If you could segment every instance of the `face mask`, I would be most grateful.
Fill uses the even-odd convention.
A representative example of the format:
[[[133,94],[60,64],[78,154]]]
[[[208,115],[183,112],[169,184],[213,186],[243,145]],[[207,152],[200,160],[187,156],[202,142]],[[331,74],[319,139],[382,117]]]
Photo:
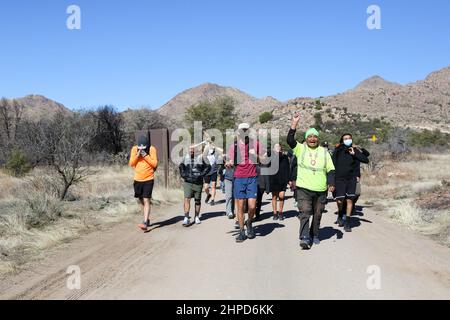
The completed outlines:
[[[351,139],[349,140],[345,140],[344,142],[345,146],[350,147],[352,146],[353,142]]]

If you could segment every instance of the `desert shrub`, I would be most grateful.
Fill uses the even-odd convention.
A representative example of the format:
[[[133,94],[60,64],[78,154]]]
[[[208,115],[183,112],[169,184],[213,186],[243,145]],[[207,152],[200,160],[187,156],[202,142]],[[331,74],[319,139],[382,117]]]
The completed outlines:
[[[21,177],[28,173],[32,168],[31,165],[25,155],[21,152],[17,150],[13,150],[9,156],[5,166],[6,171],[11,175],[15,177]]]
[[[223,132],[230,128],[234,128],[237,121],[237,115],[235,111],[235,101],[230,97],[219,97],[212,101],[204,101],[196,105],[189,107],[186,111],[185,120],[189,127],[193,130],[194,122],[201,121],[204,129],[217,129]]]
[[[58,198],[50,196],[44,193],[34,192],[27,196],[26,201],[28,205],[30,210],[25,214],[25,223],[28,228],[35,228],[42,227],[46,225],[55,221],[62,216],[63,209],[61,201]]]
[[[409,136],[409,142],[412,146],[419,147],[428,147],[432,146],[440,148],[444,150],[450,149],[450,144],[449,140],[450,138],[450,134],[444,133],[437,129],[431,131],[426,129],[418,132],[412,132]]]
[[[266,123],[272,120],[273,118],[273,114],[270,112],[266,112],[262,113],[259,117],[259,122],[262,124]]]

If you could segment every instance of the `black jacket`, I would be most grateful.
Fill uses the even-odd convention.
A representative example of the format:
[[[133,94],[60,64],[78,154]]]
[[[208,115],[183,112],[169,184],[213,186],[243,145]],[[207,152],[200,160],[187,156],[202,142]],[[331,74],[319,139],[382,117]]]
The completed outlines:
[[[186,156],[182,163],[179,166],[181,176],[185,182],[190,183],[199,184],[203,184],[203,179],[206,174],[211,170],[210,165],[206,164],[203,160],[201,156],[195,158],[189,157],[191,156]]]
[[[358,161],[358,163],[356,173],[356,177],[361,177],[361,168],[360,163],[362,162]],[[366,149],[362,148],[360,149],[363,154],[368,158],[370,155],[370,154]]]
[[[349,152],[349,148],[344,145],[339,145],[334,151],[332,157],[335,168],[336,169],[335,174],[336,179],[349,179],[357,176],[360,172],[360,163],[369,163],[368,157],[357,148],[354,148],[355,152],[355,155],[351,155]]]
[[[294,181],[294,183],[297,179],[297,173],[298,169],[297,158],[294,154],[290,162],[290,176],[289,181]]]
[[[270,186],[274,186],[276,188],[277,186],[286,187],[290,180],[290,165],[288,156],[281,153],[278,160],[279,162],[279,166],[278,170],[276,174],[270,176]]]

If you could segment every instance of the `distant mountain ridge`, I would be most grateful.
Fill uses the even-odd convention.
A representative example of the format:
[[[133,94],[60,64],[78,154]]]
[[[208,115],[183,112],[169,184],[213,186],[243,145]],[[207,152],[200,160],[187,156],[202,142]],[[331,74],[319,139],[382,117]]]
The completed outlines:
[[[379,76],[373,76],[361,82],[354,88],[339,94],[318,98],[297,98],[281,102],[269,96],[261,99],[256,98],[236,88],[207,83],[185,90],[156,110],[158,114],[165,117],[175,125],[181,124],[187,108],[203,101],[210,101],[217,97],[224,96],[232,97],[236,103],[236,110],[242,120],[249,122],[258,127],[272,127],[285,128],[293,112],[297,111],[301,113],[304,119],[303,126],[311,125],[314,121],[314,113],[321,112],[324,120],[344,121],[346,113],[359,114],[361,119],[378,118],[383,118],[391,121],[397,125],[409,126],[414,128],[439,129],[446,132],[450,132],[450,66],[431,73],[425,79],[404,85],[388,81]],[[38,120],[44,117],[50,117],[58,112],[72,112],[62,104],[40,95],[30,95],[17,100],[25,106],[24,115],[28,119]],[[263,125],[258,124],[259,115],[266,111],[273,111],[274,119]],[[320,110],[316,109],[317,100],[321,105]]]
[[[176,96],[157,110],[158,113],[178,121],[182,121],[184,115],[187,108],[203,101],[212,101],[214,98],[227,96],[233,98],[236,104],[236,110],[240,117],[245,119],[246,118],[251,117],[256,113],[272,110],[277,107],[279,107],[282,103],[271,97],[266,97],[262,99],[258,99],[247,94],[233,87],[226,87],[211,83],[207,83],[185,90]]]

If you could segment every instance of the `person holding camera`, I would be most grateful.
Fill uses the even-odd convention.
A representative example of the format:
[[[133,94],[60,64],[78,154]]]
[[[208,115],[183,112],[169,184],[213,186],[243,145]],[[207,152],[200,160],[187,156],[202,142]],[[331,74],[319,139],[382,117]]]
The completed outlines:
[[[150,140],[148,136],[143,135],[138,138],[137,145],[132,147],[129,163],[130,166],[134,168],[135,172],[134,179],[134,188],[135,196],[138,200],[139,205],[144,217],[143,223],[139,224],[139,228],[144,231],[147,232],[150,225],[151,199],[154,186],[154,177],[158,164],[157,151],[155,147],[150,145]]]
[[[338,225],[345,228],[343,229],[347,232],[351,232],[351,225],[350,221],[354,203],[356,196],[357,181],[360,168],[360,163],[369,163],[368,157],[358,148],[354,147],[353,142],[353,138],[351,134],[346,133],[340,138],[340,143],[333,152],[332,160],[336,169],[335,177],[336,183],[335,197],[338,205]],[[346,212],[344,212],[344,202],[346,202]]]

